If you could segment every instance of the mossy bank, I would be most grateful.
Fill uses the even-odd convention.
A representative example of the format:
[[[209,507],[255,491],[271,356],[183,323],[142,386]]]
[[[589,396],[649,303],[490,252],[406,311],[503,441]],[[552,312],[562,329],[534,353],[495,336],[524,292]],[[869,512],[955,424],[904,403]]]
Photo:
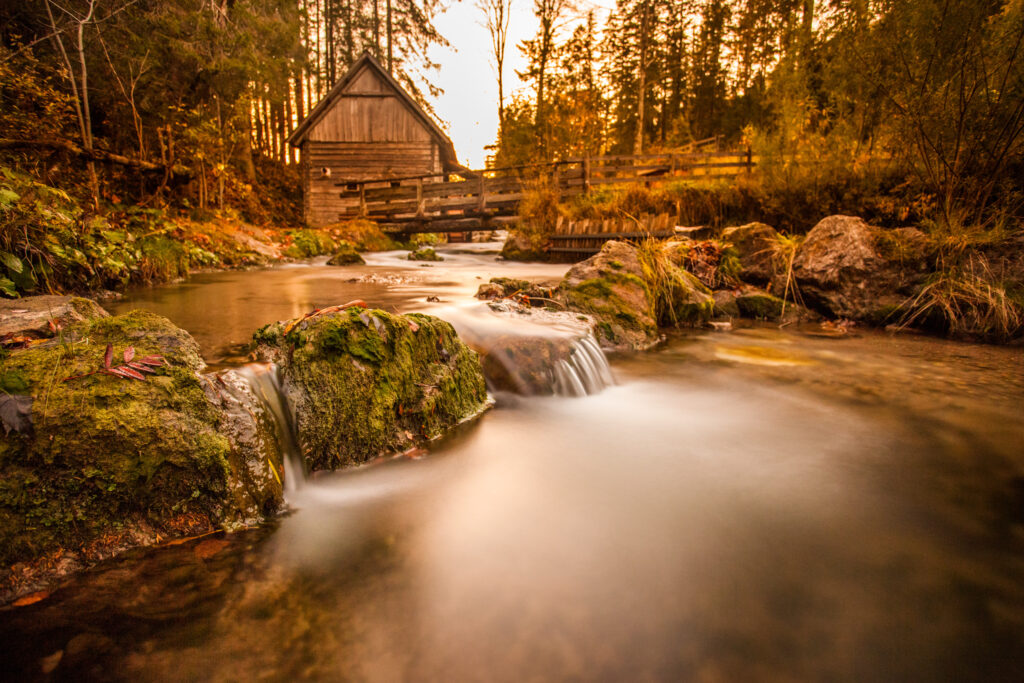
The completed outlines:
[[[281,463],[259,462],[249,469],[244,460],[263,454],[240,452],[222,429],[222,413],[204,385],[211,380],[200,375],[204,367],[196,341],[165,318],[135,310],[125,315],[92,317],[69,326],[57,337],[13,353],[3,361],[1,375],[5,435],[0,444],[0,569],[53,554],[74,555],[76,562],[90,562],[129,546],[155,542],[159,539],[249,523],[275,511],[281,501],[281,488],[271,469]],[[113,350],[112,367],[126,363],[126,351],[136,359],[159,355],[164,361],[141,381],[101,372],[108,343]]]

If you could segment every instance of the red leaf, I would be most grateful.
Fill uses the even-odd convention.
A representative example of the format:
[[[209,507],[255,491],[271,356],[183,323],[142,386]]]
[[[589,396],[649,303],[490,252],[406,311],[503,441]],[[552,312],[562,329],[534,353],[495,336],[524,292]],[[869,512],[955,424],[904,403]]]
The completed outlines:
[[[124,351],[123,358],[124,356],[124,362],[127,363],[131,362],[135,354],[135,350],[133,346],[128,346]]]
[[[142,372],[154,374],[156,372],[152,368],[139,362],[132,362],[127,365],[134,369],[138,370]]]
[[[116,366],[107,371],[109,373],[124,378],[141,380],[145,380],[144,376],[138,372],[125,366]]]
[[[142,381],[146,380],[145,379],[144,375],[129,367],[125,366],[120,366],[118,369],[124,376]]]
[[[415,333],[419,330],[419,325],[413,321],[410,320],[409,323],[410,330]]]
[[[162,356],[151,355],[142,358],[134,362],[141,363],[146,365],[158,367],[164,365],[165,361]]]
[[[104,359],[104,367],[108,369],[111,367],[112,360],[113,354],[113,348],[112,344],[108,344],[106,348]]]

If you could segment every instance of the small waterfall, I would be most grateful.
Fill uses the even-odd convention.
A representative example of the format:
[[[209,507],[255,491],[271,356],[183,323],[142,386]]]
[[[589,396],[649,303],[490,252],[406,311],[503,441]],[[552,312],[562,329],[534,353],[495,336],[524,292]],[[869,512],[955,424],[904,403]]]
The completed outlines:
[[[556,395],[574,397],[595,394],[614,384],[610,368],[606,358],[593,336],[589,335],[576,340],[571,344],[567,358],[559,359],[553,369],[553,390]]]
[[[284,486],[286,492],[296,491],[307,479],[304,460],[298,447],[293,416],[286,397],[282,392],[278,367],[271,363],[250,363],[236,370],[237,374],[247,382],[253,393],[273,419],[282,454],[285,471]]]

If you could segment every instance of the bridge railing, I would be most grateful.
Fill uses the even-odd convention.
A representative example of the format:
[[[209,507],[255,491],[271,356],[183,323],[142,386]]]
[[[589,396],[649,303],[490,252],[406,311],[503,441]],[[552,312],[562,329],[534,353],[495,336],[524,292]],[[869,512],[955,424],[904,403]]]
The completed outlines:
[[[699,147],[681,151],[633,155],[614,155],[584,158],[572,158],[550,163],[469,171],[447,179],[437,174],[339,182],[340,207],[339,220],[366,217],[382,223],[391,228],[411,232],[422,230],[437,231],[438,225],[451,225],[445,230],[454,231],[462,229],[472,221],[485,223],[500,218],[511,219],[530,184],[544,185],[563,198],[585,193],[596,187],[637,182],[651,183],[677,178],[697,178],[735,175],[752,171],[756,161],[749,149],[741,151],[700,151]]]

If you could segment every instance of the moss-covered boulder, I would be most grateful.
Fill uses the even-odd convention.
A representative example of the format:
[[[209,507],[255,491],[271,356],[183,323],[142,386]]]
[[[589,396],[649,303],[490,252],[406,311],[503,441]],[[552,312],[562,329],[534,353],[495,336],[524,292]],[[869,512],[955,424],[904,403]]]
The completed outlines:
[[[385,453],[402,450],[419,441],[439,436],[448,428],[482,410],[488,404],[485,384],[478,356],[460,341],[450,323],[422,314],[393,315],[381,310],[350,309],[311,316],[298,322],[281,322],[261,328],[255,335],[258,353],[281,367],[282,387],[294,414],[299,446],[311,471],[360,464]]]
[[[236,474],[231,465],[251,456],[234,450],[231,440],[220,432],[223,417],[204,389],[203,366],[196,341],[165,318],[138,310],[120,316],[94,318],[76,323],[70,330],[76,342],[55,339],[10,355],[0,367],[0,379],[5,389],[3,412],[6,434],[0,442],[0,567],[50,554],[75,551],[86,561],[102,557],[118,549],[250,519],[249,511],[272,512],[280,501],[280,486],[237,495]],[[129,347],[137,359],[156,354],[166,361],[142,380],[101,373],[108,343],[113,349],[112,367],[125,364]]]
[[[353,244],[343,240],[338,242],[334,255],[327,261],[327,265],[335,266],[356,265],[361,265],[365,264],[365,260],[358,252]]]
[[[422,247],[409,253],[406,259],[413,261],[422,261],[437,262],[445,260],[441,256],[437,254],[433,248],[429,247]]]
[[[644,269],[635,246],[619,241],[607,241],[599,253],[573,266],[559,285],[557,296],[568,309],[588,314],[594,318],[596,336],[603,347],[616,350],[637,350],[648,348],[658,340],[658,327],[653,296],[644,278]]]
[[[760,320],[775,321],[781,317],[785,308],[785,301],[761,290],[753,289],[744,289],[735,296],[735,303],[741,316]]]
[[[572,267],[559,286],[556,296],[568,309],[588,314],[594,318],[596,336],[603,347],[614,350],[639,350],[650,347],[659,340],[659,326],[702,324],[712,316],[713,302],[710,291],[691,273],[677,266],[665,245],[654,242],[639,247],[625,242],[608,241],[599,253]]]

